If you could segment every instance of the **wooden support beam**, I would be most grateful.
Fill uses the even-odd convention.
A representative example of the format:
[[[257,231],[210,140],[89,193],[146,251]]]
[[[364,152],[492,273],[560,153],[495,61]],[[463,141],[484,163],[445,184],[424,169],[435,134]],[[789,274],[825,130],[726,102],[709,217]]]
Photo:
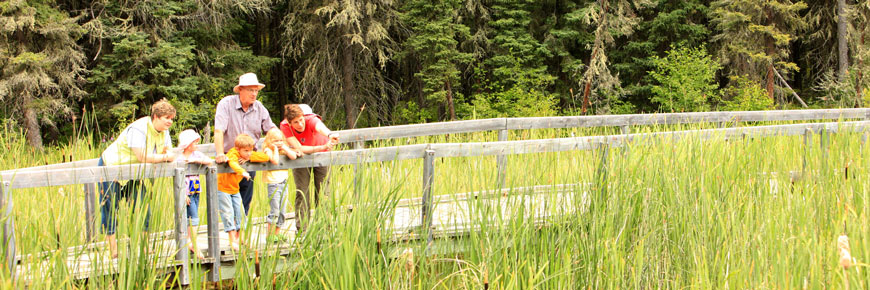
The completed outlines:
[[[189,253],[187,245],[189,233],[188,232],[188,220],[186,212],[186,200],[187,196],[186,189],[188,185],[186,181],[184,168],[176,168],[174,176],[175,221],[175,238],[177,249],[175,256],[177,261],[181,262],[180,271],[177,271],[177,277],[180,285],[190,285],[189,268],[190,268]]]
[[[13,208],[13,196],[11,187],[9,181],[4,181],[0,186],[0,208],[3,212],[3,218],[4,222],[3,231],[3,241],[6,257],[6,264],[13,282],[15,279],[15,268],[17,263],[16,258],[17,251],[15,238],[14,219],[12,214]]]
[[[505,188],[506,163],[506,154],[501,154],[497,156],[497,180],[499,188]],[[508,141],[508,130],[503,129],[498,131],[498,141]]]
[[[95,211],[98,203],[99,197],[97,194],[97,184],[93,183],[87,183],[83,185],[84,191],[85,224],[86,234],[86,243],[94,242],[94,239],[97,233],[95,228],[96,222],[95,215]]]
[[[220,235],[219,220],[219,193],[217,189],[217,167],[213,165],[208,167],[206,175],[207,220],[208,254],[208,258],[214,259],[207,275],[208,281],[213,282],[221,281],[220,267],[221,267]]]
[[[432,242],[433,237],[432,234],[433,231],[432,226],[433,207],[432,202],[432,188],[434,180],[434,165],[435,151],[426,149],[423,160],[423,173],[422,194],[423,198],[422,203],[422,221],[423,233],[428,235],[427,241],[428,241],[427,245]]]

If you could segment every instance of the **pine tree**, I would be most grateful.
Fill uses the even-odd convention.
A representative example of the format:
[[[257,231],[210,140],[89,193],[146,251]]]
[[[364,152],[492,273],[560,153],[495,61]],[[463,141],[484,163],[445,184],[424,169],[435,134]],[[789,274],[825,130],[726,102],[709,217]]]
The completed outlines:
[[[725,68],[731,68],[731,75],[747,75],[756,80],[764,80],[769,98],[774,99],[775,77],[774,71],[777,67],[787,72],[798,71],[797,65],[790,60],[790,44],[796,37],[797,33],[807,25],[798,13],[808,6],[801,1],[795,2],[791,0],[717,0],[711,5],[712,11],[712,22],[715,26],[718,33],[713,37],[713,41],[719,44],[718,55]]]
[[[655,81],[648,72],[654,69],[654,60],[658,57],[663,57],[672,46],[683,47],[700,47],[706,44],[710,35],[707,25],[709,21],[708,16],[709,8],[706,0],[657,0],[654,7],[638,11],[638,15],[644,20],[637,24],[636,30],[619,49],[612,51],[610,55],[613,60],[614,71],[618,73],[626,90],[626,99],[645,111],[653,111],[657,109],[650,101],[653,95],[652,88]]]
[[[532,23],[532,14],[534,10],[536,1],[528,0],[494,0],[491,7],[492,13],[492,19],[488,24],[491,29],[489,37],[492,45],[485,63],[487,71],[492,74],[490,78],[496,90],[506,90],[514,86],[516,79],[526,78],[531,79],[539,78],[551,80],[553,77],[547,72],[546,61],[552,54],[548,47],[533,36],[530,27]],[[515,64],[519,64],[519,69],[515,69]]]
[[[427,95],[427,100],[438,103],[446,102],[448,112],[450,120],[456,119],[454,95],[456,86],[460,83],[460,69],[472,61],[472,54],[459,51],[459,39],[469,39],[470,31],[468,27],[458,22],[456,13],[462,6],[462,0],[431,1],[427,0],[409,0],[404,7],[405,12],[403,20],[411,29],[411,37],[405,41],[406,49],[405,54],[414,54],[416,60],[420,61],[422,69],[414,75],[423,81],[423,93]],[[418,104],[425,108],[427,104]]]
[[[204,2],[193,0],[153,0],[121,1],[97,0],[87,6],[85,26],[94,45],[96,63],[89,78],[91,95],[89,99],[103,115],[98,117],[102,120],[120,120],[119,125],[148,113],[149,105],[162,98],[169,98],[179,110],[176,129],[193,126],[202,127],[213,118],[213,110],[209,110],[220,98],[230,93],[239,75],[246,72],[256,72],[264,82],[269,76],[261,73],[278,59],[253,55],[250,48],[239,45],[247,38],[236,41],[233,30],[244,30],[246,23],[241,17],[252,14],[268,12],[268,1],[252,0],[241,3],[231,3],[224,1]],[[251,31],[243,31],[242,35],[253,39]]]
[[[73,117],[72,105],[86,93],[81,89],[87,72],[85,65],[85,56],[77,42],[85,32],[76,22],[75,18],[56,8],[57,4],[52,1],[36,1],[13,0],[0,3],[0,54],[0,101],[17,113],[19,123],[26,131],[26,138],[30,145],[39,148],[43,147],[41,124],[57,132],[57,121],[65,121]]]
[[[290,9],[283,22],[283,30],[287,45],[284,50],[284,55],[301,61],[300,67],[296,70],[297,90],[300,95],[318,107],[319,111],[330,114],[334,107],[343,106],[347,128],[353,128],[363,107],[374,108],[372,115],[378,121],[386,121],[390,112],[390,97],[396,94],[396,86],[385,78],[382,70],[390,60],[397,46],[391,37],[390,31],[399,25],[398,13],[393,6],[394,1],[388,0],[302,0],[290,2]]]
[[[626,0],[599,0],[589,4],[583,11],[584,20],[590,24],[595,24],[595,37],[586,70],[581,81],[583,102],[582,104],[581,113],[585,114],[593,102],[604,102],[605,108],[621,95],[621,87],[618,77],[610,72],[606,49],[614,43],[615,37],[631,35],[640,19],[634,12],[639,8],[644,8],[651,4],[647,1],[641,0],[630,1]]]
[[[865,84],[864,76],[870,73],[870,62],[867,61],[870,59],[870,43],[867,42],[870,37],[870,2],[863,1],[851,7],[850,18],[850,41],[852,48],[853,55],[855,65],[851,68],[855,71],[855,88],[857,100],[863,103],[864,91],[870,89],[870,86]]]

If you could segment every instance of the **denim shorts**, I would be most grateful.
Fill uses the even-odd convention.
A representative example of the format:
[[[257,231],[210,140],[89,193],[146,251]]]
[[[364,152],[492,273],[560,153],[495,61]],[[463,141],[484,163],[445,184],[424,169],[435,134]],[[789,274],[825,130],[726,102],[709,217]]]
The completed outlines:
[[[267,189],[269,194],[270,204],[270,209],[269,213],[266,218],[267,222],[274,225],[278,227],[282,226],[284,222],[284,213],[283,204],[286,197],[285,191],[286,185],[286,181],[278,183],[271,183],[267,184]]]
[[[224,226],[224,230],[227,232],[240,230],[244,226],[245,214],[242,204],[242,199],[240,194],[231,194],[220,191],[218,191],[220,196],[220,213]]]
[[[140,209],[137,204],[144,201],[146,193],[145,183],[141,180],[131,180],[122,185],[116,181],[106,181],[98,183],[98,190],[100,194],[101,224],[103,232],[108,235],[115,235],[117,226],[117,212],[122,199],[128,200],[132,206],[132,212],[135,213]],[[144,223],[144,230],[149,231],[150,209],[146,201]],[[101,157],[98,162],[98,166],[105,166]],[[124,218],[131,221],[136,215]]]
[[[198,193],[188,195],[189,199],[190,199],[190,203],[187,207],[187,216],[189,220],[189,226],[199,226],[198,209],[200,194]]]

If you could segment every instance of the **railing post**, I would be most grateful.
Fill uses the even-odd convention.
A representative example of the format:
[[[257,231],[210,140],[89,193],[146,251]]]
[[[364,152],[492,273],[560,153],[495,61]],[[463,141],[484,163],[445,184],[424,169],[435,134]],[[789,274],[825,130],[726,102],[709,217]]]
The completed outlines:
[[[629,125],[622,125],[621,128],[621,133],[626,136],[630,134],[631,132]],[[626,137],[623,142],[622,147],[622,154],[624,154],[628,153],[629,148],[628,147],[628,138]]]
[[[868,134],[870,134],[870,131],[869,131],[865,128],[862,132],[860,151],[860,152],[862,155],[863,156],[864,149],[868,140]]]
[[[189,277],[189,252],[186,246],[189,234],[188,231],[188,220],[186,214],[186,199],[187,195],[185,189],[188,185],[185,181],[185,168],[176,168],[174,174],[175,219],[175,235],[177,250],[176,255],[176,260],[182,262],[180,272],[177,273],[179,284],[186,285],[190,284]]]
[[[505,188],[506,161],[506,154],[498,154],[497,157],[497,182],[500,189]],[[508,141],[508,130],[504,129],[498,130],[498,141]]]
[[[360,172],[359,168],[360,166],[360,162],[356,162],[353,166],[354,168],[353,183],[354,195],[358,197],[358,188],[359,190],[358,184]],[[353,145],[354,150],[356,150],[365,149],[365,145],[364,141],[355,141],[357,142],[353,142],[354,147]]]
[[[13,204],[12,192],[10,188],[10,181],[4,181],[0,187],[0,206],[3,210],[3,216],[5,220],[3,231],[3,240],[6,251],[6,260],[7,266],[10,272],[10,276],[14,282],[15,276],[15,267],[17,263],[16,258],[16,248],[14,226],[14,222],[12,214]]]
[[[597,180],[599,183],[599,188],[604,195],[607,191],[607,184],[608,166],[609,144],[603,143],[598,147],[603,147],[603,151],[601,152],[600,165],[599,163],[598,176]]]
[[[210,270],[208,273],[208,281],[215,282],[221,281],[220,271],[221,259],[220,249],[219,206],[219,197],[217,189],[217,169],[216,165],[212,165],[207,168],[206,175],[207,214],[208,256],[213,259]]]
[[[427,234],[427,249],[433,238],[433,234],[432,225],[433,221],[432,187],[434,180],[434,150],[426,150],[423,159],[423,184],[422,191],[423,189],[422,206],[422,221],[421,225],[424,229],[423,232]]]
[[[830,140],[830,135],[827,129],[823,127],[820,131],[820,149],[822,152],[823,162],[825,166],[827,166],[828,160],[828,151]]]
[[[804,139],[804,150],[803,165],[802,170],[803,174],[802,174],[805,178],[807,175],[807,165],[811,147],[812,141],[812,136],[811,136],[813,132],[811,128],[806,128],[803,135]]]
[[[98,200],[96,195],[97,191],[97,186],[93,183],[88,184],[84,184],[85,215],[86,243],[94,242],[95,233],[95,212],[97,201]]]

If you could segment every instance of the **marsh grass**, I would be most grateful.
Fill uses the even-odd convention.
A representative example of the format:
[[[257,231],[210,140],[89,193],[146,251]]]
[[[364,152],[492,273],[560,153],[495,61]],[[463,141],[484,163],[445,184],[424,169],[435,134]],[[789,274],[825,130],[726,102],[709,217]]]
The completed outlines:
[[[868,194],[868,151],[859,133],[830,134],[823,150],[820,135],[814,133],[811,146],[805,148],[802,136],[713,140],[659,138],[614,149],[517,155],[508,156],[506,186],[517,199],[508,199],[507,206],[492,206],[492,198],[454,200],[467,205],[473,230],[428,245],[417,240],[390,240],[387,230],[399,200],[421,196],[422,163],[420,159],[332,167],[330,193],[316,212],[309,230],[294,242],[290,257],[264,256],[240,260],[233,281],[239,288],[335,288],[442,289],[589,288],[818,288],[869,287],[867,270],[870,198]],[[82,186],[64,186],[14,191],[16,234],[19,252],[27,257],[23,264],[42,262],[28,286],[35,288],[159,288],[178,283],[143,252],[168,250],[142,236],[143,213],[125,207],[119,215],[129,217],[119,221],[120,274],[77,281],[65,261],[71,251],[106,256],[104,249],[72,249],[85,242]],[[436,158],[433,195],[498,189],[494,157]],[[3,131],[0,147],[16,154],[0,159],[0,167],[8,169],[62,162],[70,153],[78,160],[94,158],[108,144],[81,139],[40,153],[27,147],[20,132]],[[573,206],[556,197],[565,192],[550,191],[548,209],[570,206],[579,210],[537,220],[528,215],[530,193],[515,188],[572,183]],[[151,233],[174,228],[170,179],[160,178],[151,183]],[[495,131],[367,142],[366,148],[425,143],[496,141]],[[619,128],[581,128],[513,131],[510,140],[620,134]],[[844,270],[837,265],[836,237],[846,231],[859,266]],[[250,217],[266,216],[268,209],[265,185],[258,181]],[[632,133],[713,128],[719,124],[632,127]],[[192,288],[204,288],[205,269],[192,268]],[[8,271],[0,282],[11,287]],[[206,207],[202,207],[200,219],[204,224]],[[99,263],[97,267],[112,267],[113,263]]]

